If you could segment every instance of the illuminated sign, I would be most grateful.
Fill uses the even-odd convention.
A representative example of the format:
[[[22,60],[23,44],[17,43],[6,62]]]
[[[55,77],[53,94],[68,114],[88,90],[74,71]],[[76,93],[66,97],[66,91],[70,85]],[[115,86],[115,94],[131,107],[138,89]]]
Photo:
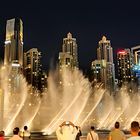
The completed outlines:
[[[124,55],[126,54],[126,51],[124,50],[122,50],[117,53]]]

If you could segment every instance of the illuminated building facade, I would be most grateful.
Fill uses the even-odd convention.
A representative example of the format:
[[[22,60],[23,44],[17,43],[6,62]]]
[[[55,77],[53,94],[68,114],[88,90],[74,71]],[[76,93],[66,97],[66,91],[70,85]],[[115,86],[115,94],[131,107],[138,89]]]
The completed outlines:
[[[118,77],[118,85],[121,86],[124,84],[127,84],[131,82],[133,76],[132,75],[132,61],[130,49],[123,49],[125,50],[118,51],[117,54],[117,61]]]
[[[133,65],[133,76],[135,81],[137,85],[137,88],[139,89],[137,89],[140,94],[139,90],[140,92],[140,65]]]
[[[22,20],[18,18],[14,18],[14,19],[7,20],[6,28],[6,32],[5,47],[4,64],[4,65],[8,65],[13,63],[13,61],[18,61],[18,62],[20,65],[21,68],[23,65],[23,24]]]
[[[104,84],[105,88],[107,88],[111,91],[112,90],[114,90],[115,77],[115,73],[113,59],[113,50],[111,46],[110,40],[107,40],[105,36],[104,37],[103,35],[102,40],[99,41],[97,51],[97,59],[101,61],[103,60],[105,61],[103,62],[106,62],[105,66],[106,64],[105,71],[106,71],[105,74],[104,78],[106,78],[102,81]]]
[[[106,60],[96,60],[92,62],[91,68],[94,82],[97,83],[102,83],[100,82],[106,83],[105,78],[106,80]]]
[[[26,78],[27,82],[33,86],[33,88],[40,90],[41,90],[41,82],[42,70],[42,66],[40,61],[41,59],[41,52],[39,52],[37,48],[33,48],[31,49],[25,53],[24,54],[24,74]]]
[[[133,47],[131,49],[132,58],[133,64],[133,74],[136,84],[137,82],[138,91],[140,91],[140,44],[139,46]]]
[[[67,53],[60,52],[59,55],[59,63],[60,67],[64,67],[62,66],[66,67],[71,68],[73,67],[73,59],[72,55],[71,55]]]
[[[131,50],[133,62],[134,65],[140,65],[140,46],[135,46],[137,47],[132,47]]]
[[[45,91],[47,88],[47,77],[48,79],[47,74],[45,71],[42,71],[41,80],[41,85],[40,86],[42,87],[39,88],[41,92]]]
[[[65,66],[71,68],[78,68],[78,55],[77,51],[78,45],[77,47],[76,39],[72,37],[72,34],[70,33],[68,33],[67,36],[68,37],[63,39],[62,52],[59,53],[59,65],[60,67]]]
[[[110,41],[109,39],[108,41],[104,35],[102,38],[103,39],[99,41],[97,51],[97,59],[99,60],[103,60],[101,59],[106,60],[106,62],[114,63],[113,62],[113,52]]]

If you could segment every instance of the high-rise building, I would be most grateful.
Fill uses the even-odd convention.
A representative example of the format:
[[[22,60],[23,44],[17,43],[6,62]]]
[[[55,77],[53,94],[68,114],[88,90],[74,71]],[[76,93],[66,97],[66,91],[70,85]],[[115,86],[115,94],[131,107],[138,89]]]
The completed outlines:
[[[137,47],[132,47],[131,50],[133,62],[134,65],[140,65],[140,46],[135,46]]]
[[[7,20],[6,28],[6,32],[5,47],[4,64],[4,65],[8,65],[13,63],[13,61],[18,61],[18,62],[22,68],[23,64],[23,24],[22,20],[18,18],[14,18],[14,19]]]
[[[65,53],[61,52],[59,54],[59,63],[60,67],[66,66],[64,67],[72,68],[73,66],[73,59],[72,55],[68,54],[70,53]]]
[[[106,74],[106,60],[94,60],[92,63],[91,68],[94,82],[97,83],[106,83],[106,77],[107,79]]]
[[[138,91],[140,91],[140,44],[139,46],[133,47],[131,49],[132,58],[133,66],[133,72],[132,70],[133,74],[133,75],[136,85],[137,83]]]
[[[77,47],[76,39],[72,37],[72,34],[70,33],[68,33],[67,36],[68,37],[63,39],[62,52],[59,53],[59,65],[62,66],[62,65],[65,66],[73,68],[78,68],[78,55],[77,51],[78,45]]]
[[[41,61],[40,63],[41,57],[41,52],[39,52],[37,48],[33,48],[31,49],[25,53],[24,54],[24,74],[26,78],[27,82],[33,86],[33,88],[38,89],[40,90],[41,86],[40,88],[41,81],[42,69]]]
[[[40,91],[42,92],[46,90],[47,88],[47,77],[48,79],[47,74],[45,71],[42,71],[41,79],[41,83],[40,86],[42,87],[39,87]]]
[[[106,60],[106,62],[114,63],[113,62],[113,50],[111,46],[110,40],[107,40],[105,36],[104,37],[103,35],[102,40],[99,41],[97,51],[97,59],[99,60],[103,60],[101,59]]]
[[[103,35],[102,40],[99,41],[97,51],[97,59],[100,61],[104,60],[106,63],[105,71],[106,71],[104,78],[106,78],[102,81],[104,84],[105,88],[109,89],[110,91],[113,90],[114,90],[115,77],[115,73],[113,59],[113,50],[111,46],[110,40],[107,40],[105,36],[104,37]]]
[[[123,49],[125,50],[121,50],[117,52],[117,61],[118,77],[118,85],[121,86],[124,84],[127,84],[131,82],[133,76],[132,75],[132,61],[130,49]]]

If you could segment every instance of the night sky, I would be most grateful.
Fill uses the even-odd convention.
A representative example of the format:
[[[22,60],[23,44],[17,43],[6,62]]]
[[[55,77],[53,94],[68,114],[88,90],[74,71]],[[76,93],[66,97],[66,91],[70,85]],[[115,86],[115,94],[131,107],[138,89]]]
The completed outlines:
[[[2,60],[3,58],[6,20],[12,18],[16,17],[20,17],[23,21],[24,25],[24,52],[31,48],[36,47],[42,52],[43,56],[42,60],[43,62],[44,68],[48,69],[58,56],[60,50],[61,52],[62,42],[63,38],[66,37],[67,33],[70,31],[77,40],[80,68],[82,69],[89,68],[92,60],[96,59],[96,51],[98,44],[98,42],[104,34],[111,42],[112,46],[114,50],[114,58],[118,48],[130,48],[140,44],[140,2],[135,1],[117,0],[108,0],[104,1],[96,0],[87,1],[77,0],[53,0],[49,1],[47,0],[43,1],[31,0],[26,1],[16,0],[9,0],[11,1],[0,2],[0,56]]]

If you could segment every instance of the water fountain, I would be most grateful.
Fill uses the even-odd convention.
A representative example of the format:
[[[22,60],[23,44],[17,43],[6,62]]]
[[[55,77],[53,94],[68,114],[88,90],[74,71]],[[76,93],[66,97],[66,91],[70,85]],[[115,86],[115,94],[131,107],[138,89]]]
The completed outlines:
[[[0,113],[1,129],[5,130],[6,134],[10,134],[15,126],[17,126],[21,128],[25,125],[29,126],[30,130],[47,132],[45,133],[49,134],[53,133],[60,124],[64,121],[68,120],[73,122],[77,125],[80,125],[85,132],[92,124],[96,125],[98,129],[109,129],[113,126],[115,121],[120,121],[123,129],[128,129],[132,120],[140,120],[140,111],[139,107],[140,101],[140,95],[136,93],[130,94],[127,91],[126,87],[121,89],[116,96],[111,96],[106,90],[102,88],[102,84],[96,84],[93,88],[87,78],[85,78],[80,70],[76,70],[71,71],[67,69],[64,69],[60,71],[57,70],[50,73],[48,77],[48,86],[47,90],[43,92],[41,97],[37,92],[33,93],[30,86],[26,82],[24,77],[20,74],[12,75],[11,77],[11,72],[10,68],[1,67],[0,72]]]

